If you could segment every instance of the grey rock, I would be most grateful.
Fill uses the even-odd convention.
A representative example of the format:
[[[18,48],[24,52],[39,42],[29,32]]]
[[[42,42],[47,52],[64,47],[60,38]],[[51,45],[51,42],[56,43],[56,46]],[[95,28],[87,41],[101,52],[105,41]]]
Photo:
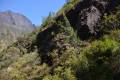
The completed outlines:
[[[100,21],[102,15],[105,10],[105,5],[106,7],[107,2],[100,0],[89,0],[89,4],[90,2],[90,6],[82,10],[79,14],[79,19],[77,24],[77,28],[78,26],[80,30],[81,28],[82,27],[86,27],[84,26],[88,27],[90,33],[95,34],[96,34],[96,27],[97,23]],[[85,0],[87,1],[88,1],[88,0]]]

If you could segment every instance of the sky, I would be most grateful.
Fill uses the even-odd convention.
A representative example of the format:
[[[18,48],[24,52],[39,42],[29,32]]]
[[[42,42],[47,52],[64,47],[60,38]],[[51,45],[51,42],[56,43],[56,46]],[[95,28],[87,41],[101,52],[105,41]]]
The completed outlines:
[[[44,17],[47,17],[50,12],[56,12],[64,5],[65,1],[66,0],[0,0],[0,11],[6,11],[10,10],[14,12],[20,13],[26,16],[28,19],[32,21],[32,23],[36,25],[40,25],[41,24]]]

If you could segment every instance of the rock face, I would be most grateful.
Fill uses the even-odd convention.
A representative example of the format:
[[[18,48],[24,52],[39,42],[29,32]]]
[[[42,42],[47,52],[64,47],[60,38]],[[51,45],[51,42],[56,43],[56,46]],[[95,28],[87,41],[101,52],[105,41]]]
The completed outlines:
[[[100,21],[102,16],[103,16],[103,14],[105,11],[106,7],[108,3],[106,1],[100,0],[88,0],[90,1],[86,0],[83,0],[84,5],[85,4],[88,2],[89,2],[88,7],[82,9],[79,13],[79,18],[77,22],[78,22],[77,24],[78,34],[79,32],[80,36],[85,35],[89,36],[90,34],[97,35],[97,31],[98,31],[96,27],[98,22]],[[84,37],[81,38],[86,39]]]
[[[101,20],[104,14],[104,13],[108,13],[112,11],[113,9],[115,12],[116,5],[117,7],[120,3],[120,0],[108,0],[110,1],[106,0],[83,0],[79,2],[74,8],[75,9],[72,9],[67,12],[66,13],[67,17],[69,20],[71,24],[75,29],[76,30],[77,30],[79,38],[80,36],[83,40],[87,38],[89,37],[87,36],[94,35],[98,35],[99,31],[97,26],[98,24]]]
[[[102,20],[104,14],[107,13],[112,12],[119,4],[120,6],[120,0],[108,0],[110,1],[104,0],[81,0],[79,3],[74,6],[74,10],[73,8],[68,10],[66,10],[64,11],[65,15],[69,22],[71,26],[72,28],[73,26],[74,31],[77,32],[77,36],[82,40],[87,40],[91,38],[95,38],[99,37],[100,33],[100,31],[98,27],[98,25],[101,21],[101,18]],[[52,23],[54,24],[48,25],[49,27],[44,30],[37,35],[37,45],[40,51],[38,52],[44,52],[44,53],[43,57],[45,55],[46,57],[45,52],[46,54],[51,50],[53,50],[50,48],[54,48],[53,47],[56,42],[53,41],[54,36],[50,33],[58,34],[60,30],[60,26],[56,23]],[[64,15],[62,14],[60,15],[55,18],[56,22],[63,21],[64,21]],[[109,8],[110,6],[111,8],[111,9]],[[69,2],[68,4],[70,4]],[[112,4],[113,3],[115,4]]]

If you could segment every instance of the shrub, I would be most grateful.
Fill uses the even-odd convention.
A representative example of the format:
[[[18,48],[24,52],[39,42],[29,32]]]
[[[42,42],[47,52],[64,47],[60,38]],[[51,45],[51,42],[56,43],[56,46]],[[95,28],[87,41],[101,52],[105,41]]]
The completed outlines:
[[[76,78],[71,69],[70,68],[58,67],[56,69],[55,67],[54,74],[55,75],[51,75],[45,76],[43,80],[76,80]]]
[[[0,62],[1,60],[0,65],[0,69],[4,68],[8,66],[13,62],[18,59],[21,55],[21,53],[19,49],[15,47],[12,47],[8,48],[8,49],[1,52],[0,55]]]
[[[114,57],[115,53],[118,58],[120,54],[119,49],[120,49],[119,44],[119,43],[113,40],[109,39],[102,39],[104,40],[100,40],[92,42],[90,46],[88,47],[80,54],[79,59],[78,66],[79,64],[79,66],[76,73],[78,78],[79,78],[80,75],[82,79],[85,80],[97,80],[95,79],[100,80],[113,80],[114,76],[114,69],[112,68],[113,64],[113,63],[117,65],[119,64],[119,61],[117,64],[114,60],[114,58],[118,60],[120,59]],[[115,66],[117,67],[119,66]]]
[[[120,25],[119,21],[120,17],[120,7],[119,5],[115,12],[112,12],[108,14],[107,13],[105,14],[104,15],[102,20],[100,24],[100,28],[99,26],[100,29],[99,30],[106,32],[110,32],[108,31],[113,30],[120,29]]]
[[[41,26],[43,27],[47,27],[47,26],[51,25],[51,24],[56,22],[54,18],[54,13],[50,12],[48,16],[49,17],[43,18],[43,22]]]
[[[108,38],[114,40],[118,42],[120,42],[120,30],[115,30],[111,31],[111,33],[109,35],[105,35],[104,38]]]

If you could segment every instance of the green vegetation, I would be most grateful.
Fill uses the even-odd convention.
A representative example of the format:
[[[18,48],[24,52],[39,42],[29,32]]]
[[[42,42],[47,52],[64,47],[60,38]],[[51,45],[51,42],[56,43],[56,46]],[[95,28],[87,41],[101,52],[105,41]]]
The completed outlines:
[[[70,10],[75,8],[75,6],[82,0],[69,0],[66,2],[68,3],[64,5],[62,9],[58,11],[57,15],[59,15],[63,13],[64,12],[68,12]]]
[[[112,12],[108,13],[110,14],[105,13],[103,17],[103,19],[101,23],[99,28],[100,28],[101,31],[105,32],[109,32],[111,30],[109,29],[116,30],[118,29],[120,25],[119,21],[120,17],[120,7],[119,5],[116,9],[116,11]]]
[[[10,46],[7,47],[7,49],[2,49],[0,52],[0,80],[119,80],[120,78],[119,73],[120,75],[120,30],[116,28],[114,29],[111,27],[116,26],[120,26],[119,21],[120,16],[119,7],[117,9],[115,13],[114,12],[114,11],[109,14],[104,14],[104,16],[99,25],[98,26],[102,29],[100,29],[103,34],[103,35],[96,39],[97,38],[91,38],[91,37],[87,40],[81,40],[78,35],[77,32],[74,27],[71,23],[69,19],[66,15],[66,11],[74,7],[72,6],[77,4],[79,0],[73,0],[71,1],[70,1],[61,9],[59,13],[62,15],[62,19],[58,20],[54,19],[57,17],[51,14],[48,16],[46,20],[42,24],[40,29],[38,29],[30,34],[21,38],[18,38],[17,42],[16,42]],[[2,44],[0,42],[0,48]],[[108,32],[107,34],[104,32]]]

